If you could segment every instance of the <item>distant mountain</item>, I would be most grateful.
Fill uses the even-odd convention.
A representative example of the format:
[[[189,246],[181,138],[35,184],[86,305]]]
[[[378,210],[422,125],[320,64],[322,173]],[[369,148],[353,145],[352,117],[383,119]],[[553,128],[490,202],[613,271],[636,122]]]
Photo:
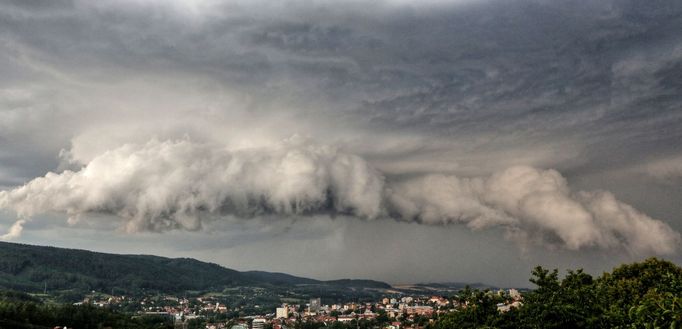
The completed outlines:
[[[325,281],[325,283],[331,285],[347,287],[364,288],[368,288],[389,289],[393,287],[386,283],[378,281],[370,280],[360,280],[346,279],[337,280]]]
[[[39,292],[46,288],[50,290],[71,290],[78,292],[95,290],[107,292],[114,291],[129,293],[136,292],[152,292],[177,293],[185,291],[220,291],[229,287],[249,286],[262,287],[301,285],[335,289],[339,287],[358,288],[392,288],[387,283],[369,280],[345,280],[323,281],[293,276],[288,274],[257,271],[242,272],[226,268],[219,265],[188,258],[169,258],[145,255],[123,255],[94,252],[90,251],[0,242],[0,287],[10,289],[33,292]]]
[[[483,283],[450,282],[442,282],[440,283],[427,283],[405,284],[393,286],[393,289],[409,294],[419,294],[423,295],[436,294],[434,295],[443,294],[455,294],[462,290],[467,286],[473,289],[489,289],[493,290],[500,289],[495,286]]]
[[[415,284],[414,286],[426,287],[442,289],[461,290],[468,286],[473,289],[498,289],[498,287],[491,285],[483,283],[477,282],[473,283],[461,282],[443,282],[439,283],[423,283]]]
[[[319,284],[323,282],[323,281],[312,279],[299,277],[283,273],[274,272],[254,271],[241,272],[244,274],[255,280],[263,282],[268,282],[272,284],[288,284],[292,285],[303,284]]]
[[[249,271],[240,273],[247,274],[250,278],[275,284],[291,284],[295,285],[312,284],[320,284],[336,286],[359,288],[371,288],[390,289],[392,286],[384,282],[372,280],[342,279],[324,281],[299,277],[283,273],[256,271]]]

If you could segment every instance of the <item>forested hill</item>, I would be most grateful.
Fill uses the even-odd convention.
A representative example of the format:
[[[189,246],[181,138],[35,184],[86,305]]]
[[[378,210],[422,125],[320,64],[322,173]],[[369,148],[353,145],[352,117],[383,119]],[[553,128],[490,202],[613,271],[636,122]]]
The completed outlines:
[[[100,291],[109,291],[114,290],[128,293],[148,291],[169,292],[177,292],[197,290],[221,290],[226,287],[241,286],[299,285],[306,284],[377,288],[375,287],[390,288],[386,283],[368,280],[348,280],[322,281],[298,277],[286,274],[254,271],[250,272],[241,272],[210,263],[188,258],[169,258],[145,255],[121,255],[69,249],[0,242],[0,288],[5,288],[24,291],[42,291],[46,285],[49,290]]]

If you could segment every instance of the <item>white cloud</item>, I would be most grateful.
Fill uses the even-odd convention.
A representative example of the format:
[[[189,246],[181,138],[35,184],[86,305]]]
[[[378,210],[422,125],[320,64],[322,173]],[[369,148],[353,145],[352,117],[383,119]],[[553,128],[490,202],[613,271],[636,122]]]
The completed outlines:
[[[1,236],[0,235],[0,240],[12,240],[17,238],[20,237],[23,230],[23,226],[26,222],[26,220],[22,219],[20,219],[15,222],[10,228],[7,233]]]
[[[458,178],[454,176],[431,175],[405,182],[396,187],[390,197],[390,204],[403,219],[415,219],[428,224],[461,222],[474,229],[496,226],[503,226],[509,231],[507,235],[522,245],[539,242],[551,246],[560,246],[572,250],[595,247],[600,248],[625,248],[636,254],[669,254],[674,252],[680,241],[680,235],[663,222],[653,219],[616,199],[609,192],[571,192],[564,177],[555,170],[541,170],[524,166],[517,166],[500,171],[487,178]]]
[[[523,245],[539,243],[574,250],[586,248],[624,248],[635,254],[668,254],[674,252],[680,239],[679,234],[662,222],[651,218],[616,199],[608,192],[572,192],[563,176],[555,170],[542,170],[525,166],[510,167],[487,177],[466,178],[451,175],[429,174],[406,180],[386,180],[381,173],[360,157],[295,137],[267,147],[233,150],[220,145],[183,140],[151,141],[144,144],[127,144],[96,156],[80,170],[49,173],[12,190],[0,192],[0,207],[14,210],[22,218],[49,212],[67,213],[73,223],[89,213],[110,213],[122,218],[124,229],[129,232],[177,229],[198,230],[203,220],[216,220],[226,215],[248,218],[271,214],[284,217],[323,214],[342,214],[367,219],[390,217],[432,225],[462,223],[475,230],[501,226],[507,230],[507,235]]]
[[[128,144],[99,155],[80,170],[50,173],[13,190],[0,192],[0,206],[13,208],[22,218],[45,212],[62,212],[69,215],[71,221],[77,221],[81,215],[91,212],[111,213],[124,218],[126,231],[163,230],[176,228],[197,229],[201,226],[200,217],[203,213],[235,214],[246,218],[266,213],[289,215],[334,211],[372,219],[379,215],[383,185],[382,177],[358,157],[339,152],[333,148],[312,146],[300,142],[288,140],[270,148],[233,151],[212,145],[194,143],[187,140],[161,142],[153,140],[143,145]]]

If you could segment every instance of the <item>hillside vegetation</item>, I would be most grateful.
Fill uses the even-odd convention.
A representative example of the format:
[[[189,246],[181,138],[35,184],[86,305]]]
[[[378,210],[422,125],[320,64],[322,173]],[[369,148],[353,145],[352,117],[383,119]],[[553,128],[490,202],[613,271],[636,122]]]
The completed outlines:
[[[337,290],[341,288],[391,288],[387,283],[368,280],[343,280],[323,281],[298,277],[286,274],[256,271],[242,272],[230,269],[214,264],[187,258],[171,258],[143,255],[122,255],[102,253],[88,251],[0,242],[0,288],[29,292],[42,292],[46,287],[48,291],[72,291],[74,295],[93,290],[121,294],[135,294],[152,292],[175,293],[190,291],[221,291],[227,287],[248,286],[266,287],[299,286],[299,290]]]

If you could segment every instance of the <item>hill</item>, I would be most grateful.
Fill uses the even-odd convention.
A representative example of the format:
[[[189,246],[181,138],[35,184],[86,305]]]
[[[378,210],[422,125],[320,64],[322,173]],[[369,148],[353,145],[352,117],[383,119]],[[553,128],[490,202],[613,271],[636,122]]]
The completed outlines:
[[[88,292],[92,290],[108,292],[112,291],[129,294],[144,292],[178,293],[189,291],[221,291],[226,288],[247,286],[258,287],[306,286],[307,291],[312,285],[318,290],[345,288],[391,288],[387,283],[369,280],[345,280],[323,281],[299,277],[282,273],[274,273],[259,271],[242,272],[226,268],[219,265],[188,258],[170,258],[146,255],[123,255],[94,252],[90,251],[0,242],[0,287],[4,288],[30,292],[39,292],[46,288],[50,290],[70,290],[76,292]]]

